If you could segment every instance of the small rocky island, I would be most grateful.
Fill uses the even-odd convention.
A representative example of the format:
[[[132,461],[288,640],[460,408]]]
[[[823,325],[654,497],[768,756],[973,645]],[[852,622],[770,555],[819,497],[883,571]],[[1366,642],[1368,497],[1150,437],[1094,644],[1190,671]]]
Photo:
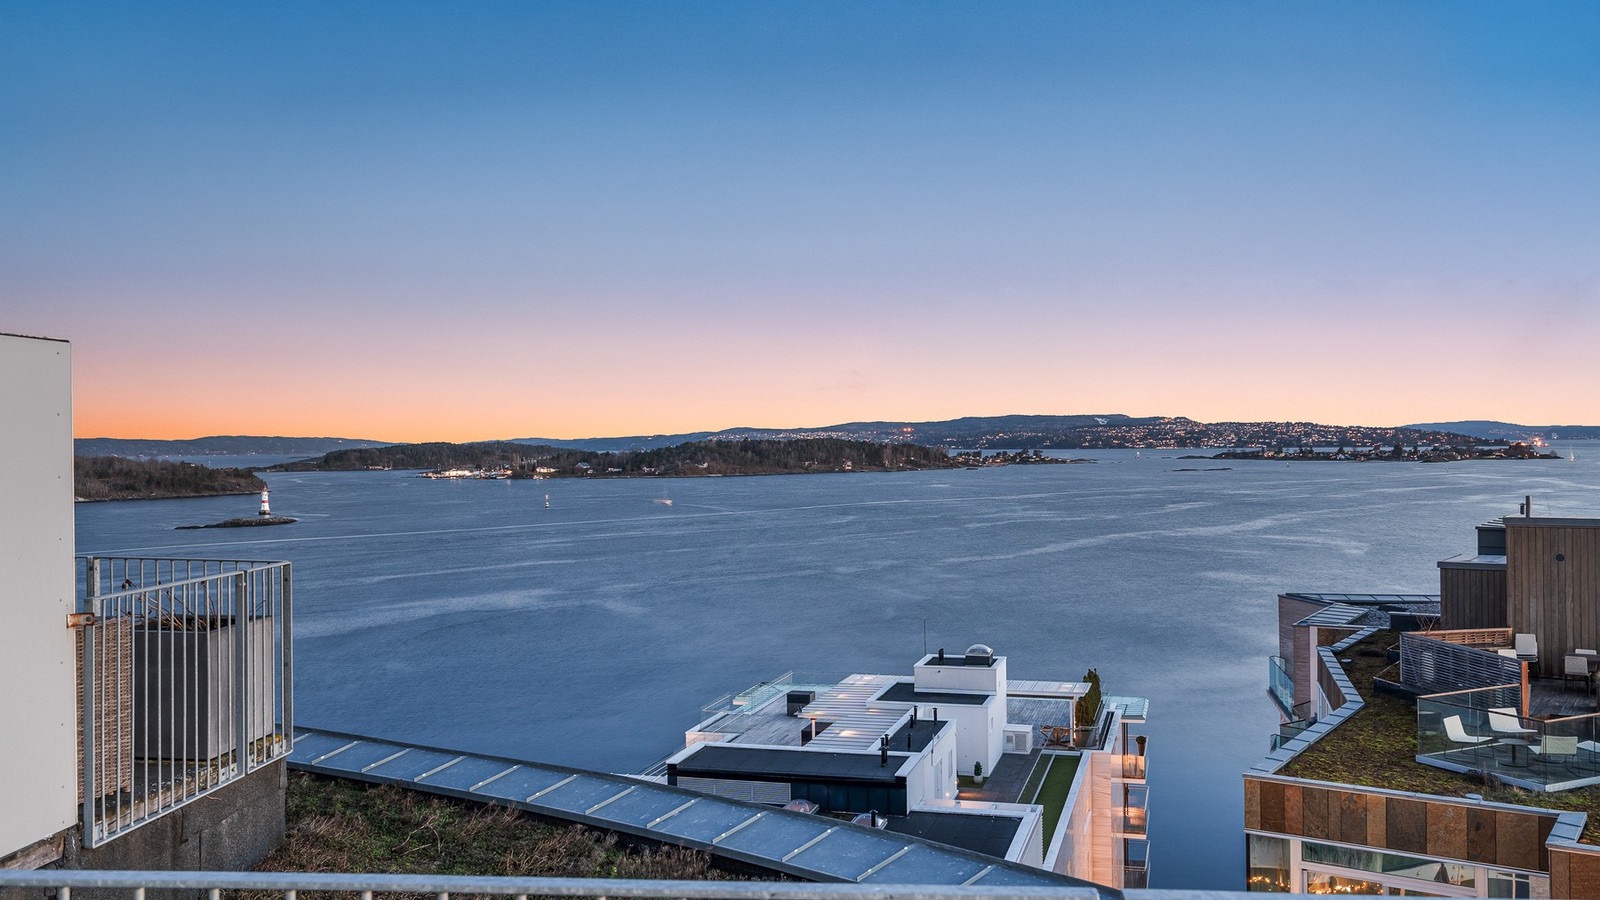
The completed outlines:
[[[299,521],[295,518],[272,515],[267,516],[243,517],[234,518],[211,524],[177,526],[177,530],[190,530],[210,528],[229,528],[266,526],[291,524]]]
[[[273,515],[270,510],[269,493],[264,487],[260,493],[260,507],[257,517],[238,517],[206,525],[195,525],[177,526],[177,530],[189,530],[207,528],[223,528],[254,527],[291,524],[297,522],[295,518]]]

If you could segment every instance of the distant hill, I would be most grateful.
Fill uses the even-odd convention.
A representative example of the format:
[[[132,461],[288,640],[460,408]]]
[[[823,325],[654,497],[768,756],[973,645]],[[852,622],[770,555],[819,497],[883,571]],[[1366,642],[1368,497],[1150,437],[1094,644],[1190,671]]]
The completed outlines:
[[[1410,425],[1405,427],[1419,429],[1436,429],[1453,431],[1485,439],[1511,441],[1523,441],[1539,438],[1547,441],[1564,440],[1600,440],[1600,426],[1564,425],[1525,425],[1489,420],[1465,420],[1452,422]]]
[[[1081,449],[1238,447],[1251,446],[1361,446],[1403,444],[1454,445],[1473,443],[1468,435],[1435,429],[1329,425],[1305,422],[1239,422],[1205,423],[1183,417],[1133,417],[1121,414],[1094,415],[1016,415],[963,418],[931,422],[880,421],[847,423],[811,428],[733,428],[715,432],[641,437],[566,440],[527,437],[520,442],[615,452],[667,447],[690,441],[826,439],[915,444],[970,449]]]
[[[227,436],[202,437],[186,440],[160,440],[104,438],[82,438],[75,440],[75,453],[85,456],[157,457],[218,455],[223,456],[291,456],[295,455],[316,456],[340,449],[384,446],[393,442],[332,437]]]
[[[1011,448],[1025,445],[1005,443],[1008,438],[1051,439],[1084,428],[1150,424],[1165,421],[1190,421],[1151,417],[1136,418],[1120,414],[1097,415],[1014,415],[987,417],[968,417],[934,422],[868,421],[813,427],[776,428],[738,427],[709,432],[579,439],[517,438],[515,442],[611,452],[654,449],[701,441],[826,439],[971,447],[1003,446]]]

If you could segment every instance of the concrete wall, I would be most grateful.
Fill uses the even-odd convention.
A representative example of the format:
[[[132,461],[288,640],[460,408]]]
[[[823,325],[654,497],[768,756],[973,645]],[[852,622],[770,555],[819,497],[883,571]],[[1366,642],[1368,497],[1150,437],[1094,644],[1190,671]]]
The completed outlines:
[[[77,816],[76,668],[73,633],[67,626],[67,616],[74,611],[74,522],[70,344],[66,342],[0,335],[0,617],[0,735],[0,772],[0,858],[71,827]]]

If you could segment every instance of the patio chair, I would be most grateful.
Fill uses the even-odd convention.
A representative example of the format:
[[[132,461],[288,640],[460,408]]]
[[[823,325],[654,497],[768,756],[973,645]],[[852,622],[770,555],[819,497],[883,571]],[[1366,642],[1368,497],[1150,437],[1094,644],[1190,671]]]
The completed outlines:
[[[1471,750],[1473,756],[1478,756],[1479,746],[1493,739],[1487,736],[1475,735],[1465,732],[1460,715],[1452,715],[1444,718],[1443,723],[1446,736],[1451,743],[1466,745],[1467,749]]]
[[[1564,656],[1563,681],[1563,690],[1565,690],[1568,682],[1575,677],[1582,680],[1587,691],[1591,677],[1589,670],[1589,659],[1584,655],[1573,653]]]
[[[1514,638],[1514,645],[1516,654],[1519,658],[1536,661],[1538,657],[1538,648],[1536,636],[1530,633],[1515,633]]]
[[[1519,658],[1516,650],[1511,648],[1501,648],[1496,650],[1496,653],[1501,656],[1513,659],[1517,659]]]
[[[1493,708],[1488,711],[1488,719],[1491,730],[1497,734],[1515,738],[1536,733],[1535,729],[1522,727],[1517,710],[1510,708]]]
[[[1546,734],[1541,737],[1539,744],[1530,748],[1530,752],[1540,758],[1547,774],[1553,762],[1558,759],[1571,760],[1575,758],[1579,747],[1578,737],[1574,735],[1561,736]]]

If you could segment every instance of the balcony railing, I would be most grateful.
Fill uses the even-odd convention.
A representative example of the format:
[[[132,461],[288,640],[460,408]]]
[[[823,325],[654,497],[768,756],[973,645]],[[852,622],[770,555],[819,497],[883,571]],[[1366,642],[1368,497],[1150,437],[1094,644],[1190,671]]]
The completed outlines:
[[[1521,684],[1509,684],[1417,698],[1417,762],[1458,772],[1483,772],[1520,787],[1549,792],[1600,784],[1600,713],[1544,720],[1521,717],[1516,705],[1521,697]]]
[[[1292,674],[1288,671],[1285,659],[1278,656],[1269,656],[1269,693],[1285,716],[1294,716],[1294,687]]]
[[[210,793],[290,753],[293,716],[290,579],[288,563],[127,558],[86,558],[79,627],[82,828],[84,844],[92,848]]]

